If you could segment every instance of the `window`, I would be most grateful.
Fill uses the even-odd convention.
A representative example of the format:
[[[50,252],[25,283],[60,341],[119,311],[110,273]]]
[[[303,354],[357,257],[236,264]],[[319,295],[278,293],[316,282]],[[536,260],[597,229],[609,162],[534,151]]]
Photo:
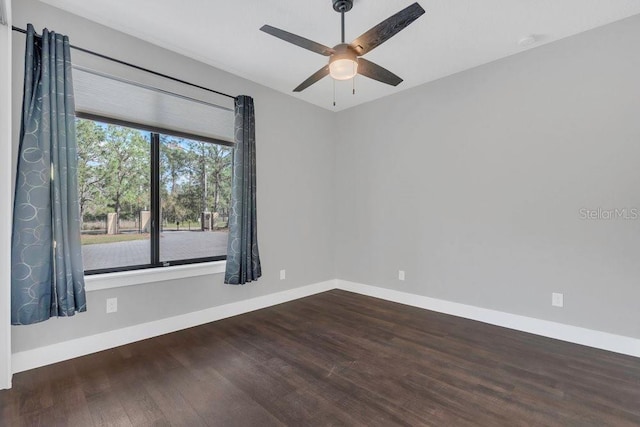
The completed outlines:
[[[167,135],[159,135],[160,145],[160,173],[161,227],[160,262],[169,262],[186,259],[215,258],[225,257],[227,249],[228,221],[231,196],[231,163],[232,155],[230,147],[212,143],[175,137]]]
[[[164,131],[145,126],[80,114],[83,118],[77,119],[78,163],[78,183],[81,215],[82,249],[86,273],[89,274],[226,259],[229,208],[230,204],[232,150],[228,142]]]

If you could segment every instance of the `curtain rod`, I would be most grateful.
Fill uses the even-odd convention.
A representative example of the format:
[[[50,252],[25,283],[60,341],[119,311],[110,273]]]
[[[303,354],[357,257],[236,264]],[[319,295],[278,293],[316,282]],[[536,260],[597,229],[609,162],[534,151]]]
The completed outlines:
[[[104,59],[114,62],[142,71],[158,76],[174,81],[210,92],[236,100],[237,97],[221,92],[196,84],[152,70],[133,64],[93,51],[70,44],[70,48]],[[12,25],[12,30],[24,34],[28,33],[26,30]],[[41,38],[41,36],[36,34],[36,37]]]

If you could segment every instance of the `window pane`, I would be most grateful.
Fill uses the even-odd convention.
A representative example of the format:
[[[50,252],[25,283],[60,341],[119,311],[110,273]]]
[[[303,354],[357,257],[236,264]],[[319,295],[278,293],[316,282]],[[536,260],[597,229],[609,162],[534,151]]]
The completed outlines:
[[[160,261],[165,262],[202,258],[226,256],[231,185],[231,147],[174,137],[166,135],[160,135],[160,179],[161,217]]]
[[[86,120],[78,119],[76,123],[78,147],[78,184],[82,226],[82,251],[85,271],[149,264],[150,258],[150,133],[126,127]]]

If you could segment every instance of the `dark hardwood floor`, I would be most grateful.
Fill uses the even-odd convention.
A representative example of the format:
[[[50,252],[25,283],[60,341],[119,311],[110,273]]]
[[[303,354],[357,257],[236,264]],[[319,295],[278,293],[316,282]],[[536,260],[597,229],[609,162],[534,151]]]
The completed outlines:
[[[640,425],[640,359],[629,357],[335,290],[281,305],[15,375],[13,389],[0,392],[1,426],[23,426],[182,425],[186,426],[353,425],[515,426],[547,425],[570,426],[611,426]]]

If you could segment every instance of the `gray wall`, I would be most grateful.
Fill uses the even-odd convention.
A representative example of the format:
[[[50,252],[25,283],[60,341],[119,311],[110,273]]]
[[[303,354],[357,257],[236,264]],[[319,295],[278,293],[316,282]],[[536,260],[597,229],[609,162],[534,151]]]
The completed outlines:
[[[338,116],[339,130],[336,152],[337,187],[336,204],[341,213],[336,235],[337,278],[639,338],[638,303],[640,299],[640,220],[580,220],[580,208],[640,208],[640,17],[635,17],[550,44],[346,111]],[[564,292],[565,308],[551,307],[551,292]],[[398,269],[406,270],[406,282],[398,281]]]
[[[332,113],[256,84],[46,5],[34,0],[22,0],[14,5],[14,25],[24,28],[31,21],[39,32],[44,26],[70,36],[71,43],[228,93],[250,95],[255,99],[258,167],[258,230],[264,277],[258,283],[241,286],[224,285],[222,275],[218,275],[92,292],[88,294],[88,311],[72,318],[56,319],[39,324],[12,328],[12,346],[14,352],[168,317],[327,280],[333,278],[333,247],[329,206],[333,199],[332,171],[334,166]],[[24,35],[14,35],[13,121],[15,126],[13,139],[16,146],[19,128],[23,65]],[[105,315],[105,298],[118,296],[118,313]],[[287,280],[280,281],[278,271],[284,267],[287,271]]]

